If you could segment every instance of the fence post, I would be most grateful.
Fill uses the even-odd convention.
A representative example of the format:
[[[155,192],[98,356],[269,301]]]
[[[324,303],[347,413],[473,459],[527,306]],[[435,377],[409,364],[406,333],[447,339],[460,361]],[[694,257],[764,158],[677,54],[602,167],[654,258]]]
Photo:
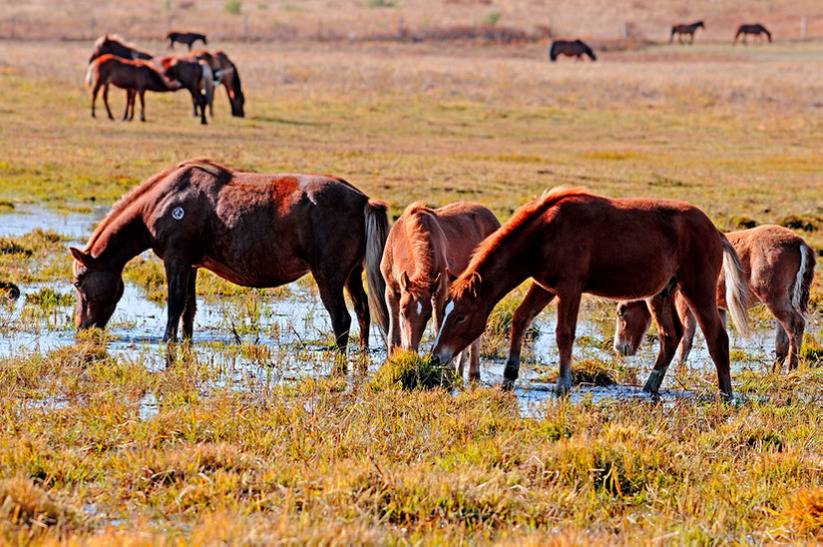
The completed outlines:
[[[94,17],[92,16],[90,19],[90,38],[94,40],[95,34],[95,26],[96,22]]]
[[[803,15],[801,18],[801,40],[805,41],[807,38],[807,16]]]
[[[629,38],[628,37],[628,29],[627,22],[623,20],[621,27],[621,34],[623,39]]]
[[[402,41],[403,37],[403,17],[401,16],[399,20],[397,36],[397,42]]]
[[[249,40],[249,34],[248,19],[248,15],[244,13],[243,20],[243,27],[244,39],[247,43]]]
[[[12,16],[10,24],[10,38],[15,38],[15,36],[16,16]]]
[[[171,15],[169,15],[167,25],[167,31],[170,31],[173,27],[173,16]]]

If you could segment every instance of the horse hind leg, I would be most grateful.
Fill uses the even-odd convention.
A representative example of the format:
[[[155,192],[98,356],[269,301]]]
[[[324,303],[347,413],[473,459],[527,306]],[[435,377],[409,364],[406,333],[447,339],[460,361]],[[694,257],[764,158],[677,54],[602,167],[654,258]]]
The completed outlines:
[[[643,390],[655,396],[659,396],[659,390],[668,367],[672,360],[683,335],[683,326],[678,315],[673,296],[670,292],[666,294],[661,293],[649,300],[649,309],[657,327],[660,347],[653,370],[644,386]]]
[[[344,283],[331,278],[327,278],[321,274],[315,273],[315,277],[318,287],[322,303],[328,312],[331,320],[335,339],[335,345],[341,353],[345,352],[348,342],[351,322],[351,318],[346,307],[343,292]]]
[[[141,122],[146,122],[145,113],[144,101],[145,91],[146,90],[142,89],[138,91],[141,107],[141,114],[140,118]],[[133,108],[132,110],[132,115],[133,113]]]
[[[729,337],[722,323],[720,314],[716,306],[715,292],[716,287],[705,287],[702,291],[680,288],[691,308],[704,335],[710,355],[715,365],[717,372],[719,389],[724,398],[730,399],[732,395],[729,352]]]
[[[360,332],[360,346],[362,350],[367,350],[369,346],[370,318],[368,303],[368,299],[362,284],[362,266],[357,266],[348,277],[345,286],[348,293],[352,301],[359,326]]]
[[[182,322],[183,338],[190,341],[193,337],[194,320],[196,312],[196,287],[197,269],[193,268],[189,276],[185,301],[182,314]]]
[[[107,111],[108,118],[111,120],[115,120],[111,112],[108,100],[109,85],[104,83],[103,88],[102,98]]]
[[[805,320],[802,315],[789,306],[779,308],[771,309],[778,322],[778,330],[776,336],[776,351],[778,362],[785,362],[788,355],[788,369],[792,370],[796,368],[798,364],[803,335],[805,328]]]

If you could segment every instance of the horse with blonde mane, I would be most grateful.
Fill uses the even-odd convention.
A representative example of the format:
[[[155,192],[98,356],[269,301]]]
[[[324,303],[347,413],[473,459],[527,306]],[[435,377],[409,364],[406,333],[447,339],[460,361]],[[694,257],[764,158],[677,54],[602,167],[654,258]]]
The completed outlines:
[[[558,301],[556,336],[560,369],[555,391],[563,395],[571,388],[571,355],[582,292],[616,300],[648,299],[661,339],[660,352],[643,390],[656,396],[683,332],[674,306],[674,289],[681,291],[698,319],[717,370],[719,388],[724,397],[732,397],[728,337],[717,310],[716,287],[720,269],[724,267],[729,283],[729,306],[737,325],[746,325],[745,288],[737,255],[728,241],[703,212],[689,204],[674,200],[616,199],[590,194],[579,188],[560,188],[548,192],[540,199],[522,206],[501,228],[483,241],[467,268],[450,286],[441,327],[432,350],[434,361],[447,362],[483,332],[488,317],[497,302],[526,279],[534,280],[525,298],[514,313],[509,354],[504,371],[504,388],[511,389],[518,377],[523,335],[535,316],[556,297]]]
[[[153,55],[145,51],[139,49],[135,46],[127,42],[117,34],[107,34],[98,38],[93,45],[93,50],[88,62],[90,63],[102,55],[109,54],[126,59],[135,60],[141,59],[144,60],[151,60]]]
[[[206,159],[192,159],[152,176],[122,198],[95,230],[83,250],[72,247],[74,282],[78,299],[75,314],[77,328],[106,327],[124,290],[122,271],[127,262],[149,248],[163,260],[168,286],[168,315],[163,341],[175,341],[182,317],[183,337],[191,340],[196,309],[196,274],[202,267],[237,285],[260,288],[279,286],[311,273],[316,281],[322,301],[331,318],[335,341],[340,352],[346,349],[351,321],[343,295],[344,286],[353,302],[360,329],[360,346],[368,348],[370,307],[384,333],[387,327],[387,313],[382,297],[386,288],[378,267],[388,232],[386,205],[366,195],[344,180],[329,176],[297,174],[262,174],[234,171]],[[369,287],[368,298],[361,283],[364,267]]]
[[[440,327],[451,274],[460,274],[466,267],[476,246],[486,237],[500,227],[500,223],[489,209],[472,202],[453,203],[437,209],[426,208],[423,202],[416,202],[409,205],[390,231],[381,263],[381,271],[386,281],[386,304],[389,311],[388,350],[390,354],[397,347],[417,352],[428,320],[433,316],[436,329]],[[471,345],[469,375],[472,380],[480,380],[479,360],[480,340],[479,336]],[[461,355],[456,368],[462,377],[466,350]]]

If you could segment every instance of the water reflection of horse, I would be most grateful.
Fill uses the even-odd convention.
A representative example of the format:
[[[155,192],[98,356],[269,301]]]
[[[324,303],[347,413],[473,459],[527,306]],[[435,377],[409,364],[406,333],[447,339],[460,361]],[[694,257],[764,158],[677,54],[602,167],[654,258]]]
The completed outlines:
[[[582,292],[617,300],[648,298],[661,336],[661,349],[644,390],[656,395],[683,332],[674,305],[674,288],[680,290],[691,306],[704,333],[717,371],[720,392],[731,397],[728,337],[717,310],[716,286],[720,268],[725,268],[729,285],[728,301],[736,324],[747,325],[745,306],[740,302],[746,291],[737,256],[729,242],[704,213],[692,205],[677,201],[638,199],[613,199],[589,194],[580,189],[557,188],[516,211],[512,218],[480,245],[468,267],[450,287],[442,325],[432,350],[435,361],[446,362],[483,332],[488,317],[495,304],[526,279],[533,278],[533,284],[513,316],[509,355],[504,372],[504,387],[511,388],[518,377],[523,335],[535,316],[557,296],[558,302],[556,335],[560,369],[556,389],[560,394],[569,391],[571,384],[570,362]]]
[[[689,43],[692,44],[694,40],[695,33],[698,28],[705,28],[703,20],[687,25],[683,24],[674,25],[671,30],[670,42],[671,44],[676,34],[680,43],[684,43],[683,38],[684,35],[689,35],[690,39]]]
[[[139,95],[141,106],[140,120],[145,122],[144,103],[145,91],[165,92],[174,91],[180,88],[179,82],[170,81],[151,64],[141,59],[133,60],[124,59],[110,54],[106,54],[95,59],[88,67],[86,78],[86,83],[92,90],[91,115],[95,118],[95,103],[99,89],[103,88],[103,101],[110,119],[114,119],[108,103],[108,93],[110,84],[123,89],[127,92],[126,108],[124,113],[123,120],[130,120],[134,118],[135,95]]]
[[[772,313],[777,320],[775,347],[778,363],[784,363],[788,355],[788,369],[793,369],[797,366],[808,310],[810,291],[816,260],[814,252],[803,239],[790,230],[779,226],[764,225],[753,229],[725,234],[738,254],[749,289],[748,305],[752,306],[759,302],[763,303]],[[639,347],[649,327],[651,316],[644,301],[618,303],[614,349],[625,355],[633,355]],[[676,302],[679,316],[685,327],[683,338],[680,344],[679,363],[684,364],[691,349],[696,326],[694,317],[681,295],[677,295]],[[725,276],[721,275],[717,288],[718,305],[725,321]]]
[[[764,40],[761,34],[765,34],[765,35],[769,42],[772,42],[772,35],[762,24],[743,24],[738,29],[735,35],[734,42],[737,43],[738,37],[742,35],[743,37],[742,42],[746,44],[746,39],[747,35],[755,35],[760,41]]]
[[[360,327],[360,345],[367,348],[370,322],[369,306],[385,333],[388,318],[382,297],[386,288],[378,267],[388,232],[386,205],[369,197],[342,179],[327,176],[261,174],[236,172],[204,159],[191,160],[153,176],[123,197],[96,229],[83,250],[72,248],[74,281],[77,292],[76,322],[78,328],[105,327],[123,293],[122,270],[128,261],[150,248],[164,261],[168,287],[168,319],[163,340],[175,340],[182,315],[183,337],[191,339],[196,308],[195,297],[197,268],[205,268],[236,284],[252,287],[273,287],[288,283],[312,272],[323,304],[330,314],[336,345],[343,351],[347,346],[351,320],[342,294],[345,286],[352,300]],[[365,266],[370,296],[363,289],[361,276]]]
[[[398,346],[406,350],[417,351],[428,320],[433,315],[436,328],[440,327],[451,273],[460,274],[467,266],[474,248],[501,225],[492,212],[479,204],[468,202],[454,203],[438,209],[427,208],[421,201],[408,206],[389,233],[381,264],[381,270],[387,285],[385,297],[389,313],[388,347],[390,352]],[[480,378],[479,363],[480,337],[471,344],[469,378],[476,380]],[[457,367],[462,377],[466,351],[461,354]]]
[[[92,53],[89,59],[89,64],[101,55],[109,54],[126,59],[134,60],[139,59],[148,60],[152,59],[153,55],[145,51],[139,49],[135,46],[127,42],[117,34],[107,34],[98,38],[94,44]]]
[[[169,42],[168,49],[173,49],[174,43],[177,42],[188,45],[189,52],[191,51],[193,43],[199,40],[203,42],[204,45],[207,45],[207,39],[204,34],[188,31],[173,30],[167,33],[166,38]]]
[[[222,84],[226,89],[231,108],[232,116],[239,117],[244,117],[244,107],[245,99],[238,70],[236,66],[222,50],[212,54],[206,51],[199,50],[190,53],[189,57],[208,63],[212,70],[217,83],[216,85]]]
[[[562,40],[555,40],[550,47],[549,52],[550,60],[554,62],[559,55],[574,56],[579,60],[582,60],[582,55],[588,55],[592,61],[596,61],[596,56],[590,47],[580,40],[579,39],[574,41]]]

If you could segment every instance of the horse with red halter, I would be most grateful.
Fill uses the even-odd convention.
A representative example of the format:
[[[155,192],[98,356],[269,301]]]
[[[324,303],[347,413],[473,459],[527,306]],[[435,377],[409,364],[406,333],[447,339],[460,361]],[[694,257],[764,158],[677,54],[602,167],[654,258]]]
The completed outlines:
[[[78,329],[105,327],[123,293],[122,271],[127,262],[148,248],[163,260],[168,284],[168,316],[163,341],[175,341],[181,318],[184,339],[191,339],[196,308],[195,296],[197,268],[206,268],[230,282],[249,287],[277,287],[312,272],[323,303],[330,315],[337,347],[344,352],[348,342],[351,321],[342,292],[345,286],[353,303],[360,328],[360,346],[368,347],[370,306],[384,332],[387,327],[387,314],[382,297],[386,288],[378,267],[389,229],[385,203],[371,199],[344,180],[330,176],[244,173],[225,168],[207,159],[193,159],[152,176],[122,198],[99,225],[82,251],[72,246],[74,282],[77,291],[76,322]],[[368,299],[363,288],[361,275],[365,267],[369,288]]]
[[[167,33],[166,38],[169,42],[168,49],[173,49],[175,41],[187,45],[190,52],[191,51],[193,43],[199,40],[203,42],[204,45],[207,45],[207,40],[206,35],[190,31],[173,30]]]
[[[145,91],[166,92],[175,91],[180,88],[180,82],[170,81],[151,64],[143,60],[128,60],[110,54],[106,54],[94,60],[89,66],[86,77],[87,86],[92,88],[91,116],[95,117],[95,104],[97,95],[101,87],[103,88],[103,101],[110,119],[114,119],[108,103],[108,96],[109,86],[113,85],[127,91],[127,100],[123,120],[130,120],[134,118],[135,95],[139,95],[141,106],[141,121],[145,121],[144,104]]]
[[[381,264],[381,271],[386,281],[385,298],[389,313],[388,348],[390,354],[396,347],[417,352],[429,317],[433,315],[436,328],[440,327],[451,271],[458,274],[465,269],[476,246],[486,237],[500,227],[500,223],[489,209],[472,202],[454,203],[438,209],[426,208],[423,202],[416,202],[408,206],[389,232]],[[469,377],[474,380],[480,379],[479,363],[480,337],[471,343]],[[462,377],[465,352],[462,353],[457,368]]]
[[[212,54],[206,51],[199,50],[190,53],[188,57],[208,63],[214,73],[215,85],[223,84],[226,89],[231,108],[232,116],[239,117],[244,117],[244,107],[245,99],[239,74],[236,66],[222,50]]]
[[[550,61],[555,62],[559,55],[574,56],[579,60],[582,60],[582,55],[587,55],[592,61],[596,61],[596,57],[592,49],[585,43],[578,39],[573,41],[565,40],[555,40],[550,47],[549,51]]]
[[[743,24],[738,29],[735,35],[734,43],[737,43],[738,37],[742,35],[743,37],[742,43],[746,43],[747,35],[755,35],[761,42],[764,38],[760,35],[764,33],[769,42],[772,42],[772,35],[762,24]]]
[[[695,33],[698,28],[705,28],[704,21],[698,21],[691,24],[682,24],[674,25],[671,30],[670,43],[672,42],[676,34],[678,37],[679,43],[684,44],[683,35],[689,35],[690,39],[689,44],[693,44]]]
[[[556,335],[560,369],[556,387],[558,393],[566,393],[571,387],[571,354],[581,296],[584,292],[616,300],[649,298],[661,338],[661,349],[644,390],[656,395],[683,331],[674,306],[673,291],[679,289],[691,306],[706,337],[717,372],[720,391],[729,398],[732,392],[729,364],[728,337],[716,308],[716,284],[721,267],[725,267],[730,284],[730,305],[736,323],[747,325],[745,307],[739,302],[745,293],[738,261],[733,248],[702,211],[686,203],[672,200],[616,199],[592,195],[577,187],[552,189],[540,199],[522,206],[502,227],[481,243],[466,270],[452,283],[444,309],[442,324],[432,350],[435,362],[447,362],[483,332],[488,317],[497,301],[529,277],[534,282],[513,316],[510,349],[504,372],[504,388],[511,389],[517,378],[523,335],[534,317],[557,296],[558,302]]]
[[[181,86],[190,92],[194,108],[194,116],[198,116],[198,107],[202,125],[207,124],[205,113],[206,106],[211,104],[213,98],[214,86],[213,74],[209,65],[203,61],[195,61],[187,58],[165,57],[160,62],[163,69],[163,73],[168,79],[180,82]],[[205,90],[204,94],[201,89]]]
[[[135,60],[139,59],[146,60],[151,60],[153,55],[140,49],[124,40],[118,34],[107,34],[98,38],[95,42],[93,47],[93,51],[89,59],[89,64],[101,55],[109,54],[126,59]]]
[[[777,320],[775,347],[778,364],[784,363],[787,357],[789,370],[796,368],[802,342],[816,260],[814,251],[805,241],[790,230],[779,226],[765,225],[753,229],[725,234],[738,254],[750,294],[747,300],[750,307],[760,301],[769,309]],[[645,302],[641,301],[620,302],[617,307],[617,325],[614,342],[614,350],[625,355],[635,355],[649,326],[651,317]],[[695,318],[682,296],[676,295],[676,304],[679,316],[685,327],[684,335],[679,348],[679,364],[684,364],[691,349],[696,326]],[[717,297],[722,317],[725,318],[725,276],[721,275],[717,288]]]

